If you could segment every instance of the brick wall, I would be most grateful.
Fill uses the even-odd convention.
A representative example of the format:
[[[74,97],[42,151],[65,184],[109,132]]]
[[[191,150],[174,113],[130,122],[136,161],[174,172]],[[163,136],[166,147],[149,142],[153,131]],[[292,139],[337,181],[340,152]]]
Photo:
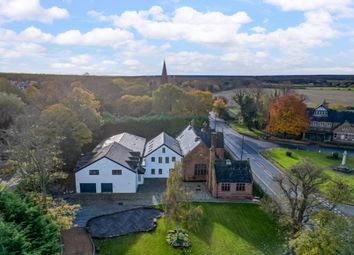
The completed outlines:
[[[222,191],[221,188],[221,183],[217,183],[217,193],[216,195],[214,191],[212,196],[217,195],[214,197],[221,198],[229,198],[248,199],[252,199],[252,183],[246,183],[245,187],[245,191],[236,191],[236,183],[230,183],[230,191]]]
[[[194,168],[196,164],[205,164],[207,167],[207,173],[209,170],[209,149],[205,144],[201,143],[196,147],[183,158],[182,162],[183,176],[183,180],[186,181],[206,181],[206,179],[207,175],[203,176],[195,176],[194,173]]]

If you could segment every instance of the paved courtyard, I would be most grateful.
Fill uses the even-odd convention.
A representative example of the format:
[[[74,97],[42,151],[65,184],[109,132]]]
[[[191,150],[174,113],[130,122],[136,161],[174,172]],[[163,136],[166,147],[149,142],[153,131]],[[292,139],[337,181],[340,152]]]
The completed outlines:
[[[97,216],[119,212],[125,210],[147,206],[157,205],[161,203],[161,197],[166,187],[166,179],[145,179],[143,185],[140,185],[137,193],[128,193],[120,194],[115,193],[103,194],[105,193],[97,194],[72,194],[67,196],[66,199],[68,202],[80,204],[81,207],[76,216],[74,223],[80,227],[85,227],[88,220]],[[224,202],[229,200],[217,199],[213,198],[208,191],[204,182],[185,182],[184,184],[185,188],[193,194],[192,199],[196,202]]]

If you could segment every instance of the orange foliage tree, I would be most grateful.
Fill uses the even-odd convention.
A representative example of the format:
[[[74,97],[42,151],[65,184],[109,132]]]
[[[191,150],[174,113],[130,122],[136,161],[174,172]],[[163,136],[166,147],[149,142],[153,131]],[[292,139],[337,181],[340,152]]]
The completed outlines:
[[[271,104],[269,113],[269,117],[266,130],[271,133],[280,133],[286,135],[286,134],[295,135],[299,135],[307,130],[309,126],[309,119],[306,112],[306,106],[303,99],[298,96],[294,94],[288,94],[281,96],[277,97]]]

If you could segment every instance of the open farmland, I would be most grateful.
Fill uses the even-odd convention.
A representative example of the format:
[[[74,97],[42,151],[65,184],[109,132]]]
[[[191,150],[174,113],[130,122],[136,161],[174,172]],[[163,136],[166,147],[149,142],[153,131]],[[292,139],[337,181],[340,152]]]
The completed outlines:
[[[322,103],[324,99],[331,104],[341,104],[345,106],[354,106],[354,90],[332,90],[324,89],[322,90],[318,88],[314,89],[295,89],[294,91],[297,93],[305,96],[307,105],[310,107],[315,107]],[[234,105],[232,97],[237,89],[231,90],[219,92],[214,94],[214,96],[222,96],[227,98],[230,106]],[[272,93],[273,89],[264,89],[264,93]]]

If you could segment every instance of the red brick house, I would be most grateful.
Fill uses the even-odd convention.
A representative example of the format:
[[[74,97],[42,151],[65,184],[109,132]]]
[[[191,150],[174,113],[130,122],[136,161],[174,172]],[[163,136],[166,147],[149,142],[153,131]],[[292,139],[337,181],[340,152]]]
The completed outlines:
[[[195,128],[191,125],[188,125],[176,139],[179,143],[181,150],[183,154],[182,162],[182,176],[184,181],[207,181],[207,177],[209,172],[210,152],[210,148],[213,146],[215,149],[215,153],[217,158],[222,159],[224,158],[224,141],[222,132],[215,132],[207,128],[199,129]]]

